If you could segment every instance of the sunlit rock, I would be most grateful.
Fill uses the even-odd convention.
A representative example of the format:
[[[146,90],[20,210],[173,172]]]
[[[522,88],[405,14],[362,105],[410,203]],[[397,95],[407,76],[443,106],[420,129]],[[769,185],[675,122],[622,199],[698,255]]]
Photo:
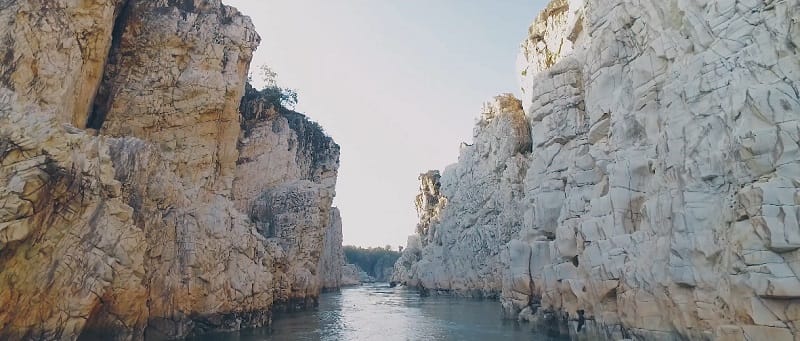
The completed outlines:
[[[210,331],[256,327],[270,324],[274,303],[315,302],[323,286],[337,286],[341,265],[341,223],[332,207],[340,148],[305,116],[271,104],[262,93],[245,85],[251,56],[259,41],[250,19],[218,1],[128,1],[41,1],[9,2],[0,7],[0,44],[3,48],[0,66],[0,306],[14,309],[0,309],[0,339],[144,339],[180,338]],[[270,157],[284,162],[279,166],[269,163]]]

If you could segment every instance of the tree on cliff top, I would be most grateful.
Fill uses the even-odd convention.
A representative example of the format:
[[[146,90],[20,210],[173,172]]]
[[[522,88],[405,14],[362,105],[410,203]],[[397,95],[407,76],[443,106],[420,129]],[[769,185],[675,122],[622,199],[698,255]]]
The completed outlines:
[[[287,88],[283,88],[277,85],[277,73],[272,70],[268,65],[264,64],[257,67],[258,71],[257,75],[259,78],[257,82],[261,84],[261,92],[268,97],[273,104],[293,111],[298,101],[298,96],[296,90]],[[247,81],[255,86],[253,76],[252,70]]]

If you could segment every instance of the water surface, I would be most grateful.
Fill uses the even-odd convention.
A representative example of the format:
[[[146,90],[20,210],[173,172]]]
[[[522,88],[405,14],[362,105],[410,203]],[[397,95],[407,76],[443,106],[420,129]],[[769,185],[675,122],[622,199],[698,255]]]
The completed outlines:
[[[390,288],[385,284],[372,284],[344,289],[340,292],[323,294],[318,308],[311,311],[275,315],[272,327],[209,335],[199,338],[199,340],[243,341],[260,340],[482,340],[561,340],[535,331],[531,325],[502,319],[500,302],[488,300],[476,300],[452,298],[438,296],[422,297],[415,291],[401,288]]]

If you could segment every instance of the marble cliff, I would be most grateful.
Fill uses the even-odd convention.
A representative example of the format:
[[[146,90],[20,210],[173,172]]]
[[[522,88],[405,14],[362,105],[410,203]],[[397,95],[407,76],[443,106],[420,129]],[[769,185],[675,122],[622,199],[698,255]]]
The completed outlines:
[[[475,130],[473,145],[463,145],[458,162],[440,173],[435,171],[421,175],[421,194],[416,198],[421,223],[395,268],[394,282],[462,295],[499,296],[508,317],[534,321],[571,320],[583,310],[590,330],[608,338],[764,340],[789,340],[800,337],[800,103],[800,1],[714,1],[692,0],[645,1],[553,0],[534,21],[518,59],[523,95],[521,101],[503,95],[485,107]]]
[[[249,18],[216,0],[162,1],[124,0],[46,1],[6,1],[0,5],[0,191],[0,310],[0,339],[143,339],[177,338],[211,331],[269,325],[273,308],[291,309],[314,304],[323,287],[337,287],[341,279],[341,223],[337,209],[332,208],[340,147],[315,124],[302,115],[273,104],[267,96],[246,84],[250,60],[260,40]]]

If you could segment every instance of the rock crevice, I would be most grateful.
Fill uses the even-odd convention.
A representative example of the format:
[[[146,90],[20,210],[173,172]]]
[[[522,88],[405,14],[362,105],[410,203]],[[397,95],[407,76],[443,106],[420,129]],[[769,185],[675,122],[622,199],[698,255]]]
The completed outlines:
[[[132,11],[131,8],[134,1],[128,0],[123,0],[115,17],[111,32],[111,40],[103,72],[104,78],[113,74],[113,70],[109,70],[110,67],[118,64],[119,52],[120,47],[127,24]],[[107,114],[110,109],[112,86],[106,79],[103,79],[96,90],[92,99],[92,105],[91,110],[85,123],[85,127],[99,131],[103,126]]]

